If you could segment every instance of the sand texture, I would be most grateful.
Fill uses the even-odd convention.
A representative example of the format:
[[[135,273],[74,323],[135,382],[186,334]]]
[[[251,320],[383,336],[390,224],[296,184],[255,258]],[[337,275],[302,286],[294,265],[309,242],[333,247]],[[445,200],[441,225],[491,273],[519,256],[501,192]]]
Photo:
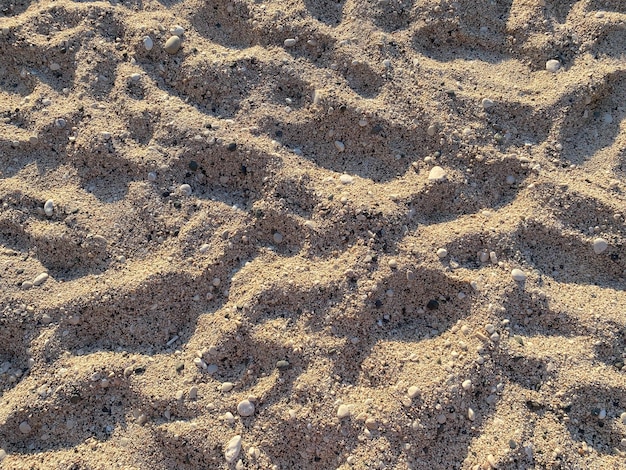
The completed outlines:
[[[615,0],[0,0],[0,465],[2,469],[124,470],[302,469],[626,469],[626,1]]]

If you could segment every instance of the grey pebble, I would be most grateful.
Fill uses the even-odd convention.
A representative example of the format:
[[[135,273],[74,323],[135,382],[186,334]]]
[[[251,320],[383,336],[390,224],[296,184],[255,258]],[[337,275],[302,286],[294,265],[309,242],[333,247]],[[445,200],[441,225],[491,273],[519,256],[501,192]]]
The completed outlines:
[[[248,417],[253,415],[255,411],[255,407],[253,403],[248,400],[242,400],[237,406],[237,410],[240,416],[244,417]]]
[[[148,51],[152,50],[154,44],[153,41],[150,36],[145,36],[143,39],[143,44],[144,48]]]
[[[181,46],[182,42],[181,38],[178,36],[171,36],[166,42],[164,46],[164,50],[168,53],[174,55],[172,54],[176,54],[179,50]]]
[[[273,239],[275,243],[279,244],[282,243],[283,239],[283,235],[281,233],[277,232],[276,231],[273,235]]]

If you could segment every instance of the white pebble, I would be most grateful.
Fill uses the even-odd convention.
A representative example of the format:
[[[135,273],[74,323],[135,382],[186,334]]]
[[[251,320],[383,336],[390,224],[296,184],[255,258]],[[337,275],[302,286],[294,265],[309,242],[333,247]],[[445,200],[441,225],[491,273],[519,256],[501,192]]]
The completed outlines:
[[[600,254],[605,251],[608,247],[608,243],[605,239],[599,238],[597,238],[593,240],[593,249],[595,254]]]
[[[285,39],[284,44],[285,47],[291,47],[295,46],[296,42],[297,42],[296,39],[292,38],[287,38],[289,39]]]
[[[343,152],[345,149],[345,145],[343,142],[339,141],[335,141],[334,144],[336,148],[339,152]]]
[[[241,450],[242,440],[241,435],[237,435],[232,437],[227,444],[225,449],[224,454],[226,460],[228,464],[235,462],[239,455]]]
[[[347,174],[342,174],[339,179],[340,179],[340,182],[344,184],[352,184],[353,182],[353,177]]]
[[[467,379],[462,384],[462,388],[467,391],[468,390],[470,389],[472,384],[471,380]]]
[[[621,422],[626,425],[626,412],[622,412],[624,413],[621,413],[620,418]]]
[[[150,36],[145,36],[142,41],[143,43],[144,48],[148,51],[152,50],[152,49],[154,45],[153,41]]]
[[[525,273],[521,270],[516,268],[511,271],[511,275],[514,280],[520,282],[521,282],[525,281],[527,277]]]
[[[437,256],[441,259],[445,258],[448,254],[448,251],[444,248],[439,248],[436,253],[437,253]]]
[[[181,192],[184,196],[190,196],[192,193],[192,189],[190,185],[188,184],[182,184],[179,188]]]
[[[550,72],[555,73],[560,69],[561,65],[561,64],[558,60],[552,59],[547,61],[545,66],[546,70]]]
[[[28,434],[30,433],[32,429],[28,422],[25,421],[19,424],[19,429],[22,434]]]
[[[407,393],[410,398],[415,398],[419,393],[419,388],[416,386],[411,386],[410,388],[409,386]]]
[[[244,417],[248,417],[253,415],[255,411],[255,407],[253,403],[248,400],[243,400],[238,404],[237,409],[238,412],[240,416]]]
[[[48,274],[44,272],[45,273],[41,273],[35,277],[35,278],[32,282],[34,286],[38,286],[42,284],[47,280],[49,276]]]
[[[475,413],[473,409],[472,408],[468,408],[468,412],[467,414],[468,418],[470,421],[474,421],[475,419]]]
[[[176,36],[182,36],[184,33],[184,29],[182,26],[178,25],[175,25],[170,28],[170,33]]]
[[[352,412],[352,406],[350,405],[343,404],[338,407],[337,413],[337,417],[341,419],[345,418],[350,416]]]
[[[444,169],[439,166],[435,166],[430,170],[428,178],[429,181],[442,181],[446,179],[446,173]]]
[[[5,450],[1,448],[0,449],[0,463],[6,458],[7,454]]]
[[[234,385],[233,383],[229,382],[225,382],[221,384],[220,390],[225,393],[228,392],[229,392],[233,389]]]
[[[55,206],[54,207],[54,202],[52,199],[48,199],[44,205],[44,211],[47,216],[50,217],[54,214],[54,210]]]

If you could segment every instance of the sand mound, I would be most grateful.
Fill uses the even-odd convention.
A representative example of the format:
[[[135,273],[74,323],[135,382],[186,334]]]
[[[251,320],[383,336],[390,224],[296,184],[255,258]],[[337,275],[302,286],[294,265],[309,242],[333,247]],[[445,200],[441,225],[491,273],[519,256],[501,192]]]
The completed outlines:
[[[622,468],[626,449],[626,222],[626,6],[621,0],[421,0],[108,0],[0,0],[0,467],[10,469],[346,469]]]

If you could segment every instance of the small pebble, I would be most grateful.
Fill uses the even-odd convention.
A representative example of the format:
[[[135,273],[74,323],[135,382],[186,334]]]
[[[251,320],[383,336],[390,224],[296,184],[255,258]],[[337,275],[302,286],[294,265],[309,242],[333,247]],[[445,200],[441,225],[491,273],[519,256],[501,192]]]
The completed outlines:
[[[470,421],[474,421],[475,419],[475,413],[473,409],[472,408],[468,408],[468,411],[467,416]]]
[[[396,269],[398,266],[398,264],[396,260],[394,259],[390,259],[388,262],[388,266],[393,269]]]
[[[410,388],[409,386],[407,393],[410,398],[415,398],[418,394],[419,396],[419,388],[416,386],[411,386]]]
[[[237,406],[237,410],[240,416],[244,417],[248,417],[253,415],[255,411],[255,407],[253,403],[248,400],[242,400]]]
[[[550,72],[555,73],[560,69],[561,65],[561,64],[558,60],[552,59],[546,62],[545,66],[546,70]]]
[[[297,42],[296,39],[292,38],[289,38],[284,40],[284,46],[287,47],[291,47],[295,46],[296,42]]]
[[[221,384],[220,390],[225,393],[229,392],[234,388],[234,384],[230,382],[225,382]]]
[[[437,253],[437,256],[441,259],[445,258],[448,254],[448,251],[444,248],[439,248],[436,253]]]
[[[149,181],[156,181],[157,177],[157,174],[154,172],[149,172],[147,176]]]
[[[192,189],[190,185],[188,184],[182,184],[179,188],[181,193],[185,196],[191,196],[192,192]]]
[[[446,173],[444,169],[439,166],[435,166],[430,170],[428,178],[429,181],[444,181],[446,178]]]
[[[285,369],[289,367],[289,362],[285,360],[279,360],[278,362],[277,360],[276,367],[279,369]]]
[[[432,137],[433,136],[436,134],[437,130],[436,126],[434,125],[430,125],[427,129],[427,134]]]
[[[242,439],[240,435],[235,435],[237,436],[232,437],[227,444],[225,449],[224,454],[226,461],[230,464],[234,462],[238,457],[241,451]]]
[[[154,44],[153,41],[150,36],[145,36],[143,39],[143,44],[144,48],[148,51],[152,50]]]
[[[347,174],[342,174],[340,177],[340,182],[344,184],[352,184],[353,182],[353,177]]]
[[[622,423],[626,425],[626,412],[624,412],[620,414],[620,419]]]
[[[282,243],[283,239],[284,239],[282,234],[278,232],[275,232],[273,235],[273,241],[278,244]]]
[[[179,37],[183,35],[184,33],[184,29],[182,26],[178,25],[175,25],[170,28],[170,33],[174,35]]]
[[[511,271],[511,275],[514,280],[520,282],[521,282],[525,281],[527,277],[525,273],[521,270],[516,268]]]
[[[512,175],[508,175],[506,178],[506,183],[510,185],[513,185],[516,181],[515,177]]]
[[[462,388],[467,391],[468,390],[470,390],[472,384],[471,380],[467,379],[462,384]]]
[[[35,278],[32,282],[34,286],[38,286],[43,284],[48,278],[49,277],[48,273],[47,273],[43,272],[45,273],[41,273],[35,277]]]
[[[177,53],[179,50],[181,46],[182,42],[181,38],[178,36],[171,36],[166,42],[164,46],[164,50],[168,53],[172,55]]]
[[[493,107],[495,104],[492,100],[488,98],[484,98],[481,103],[484,109],[488,109]]]
[[[345,145],[343,142],[339,141],[335,141],[334,144],[336,148],[339,152],[343,152],[345,149]]]
[[[25,421],[19,424],[19,429],[22,434],[28,434],[30,433],[32,429],[28,422]]]
[[[198,393],[198,387],[196,386],[192,386],[189,391],[189,398],[193,400],[197,399]]]
[[[352,412],[352,406],[350,405],[343,404],[338,407],[337,413],[337,417],[341,419],[345,418],[350,416]]]
[[[608,243],[605,239],[599,238],[597,238],[593,240],[593,249],[595,254],[600,254],[605,251],[608,247]]]
[[[7,454],[5,450],[1,448],[0,449],[0,463],[6,458]]]
[[[54,202],[52,199],[48,199],[44,205],[44,211],[47,216],[50,217],[54,214]]]

